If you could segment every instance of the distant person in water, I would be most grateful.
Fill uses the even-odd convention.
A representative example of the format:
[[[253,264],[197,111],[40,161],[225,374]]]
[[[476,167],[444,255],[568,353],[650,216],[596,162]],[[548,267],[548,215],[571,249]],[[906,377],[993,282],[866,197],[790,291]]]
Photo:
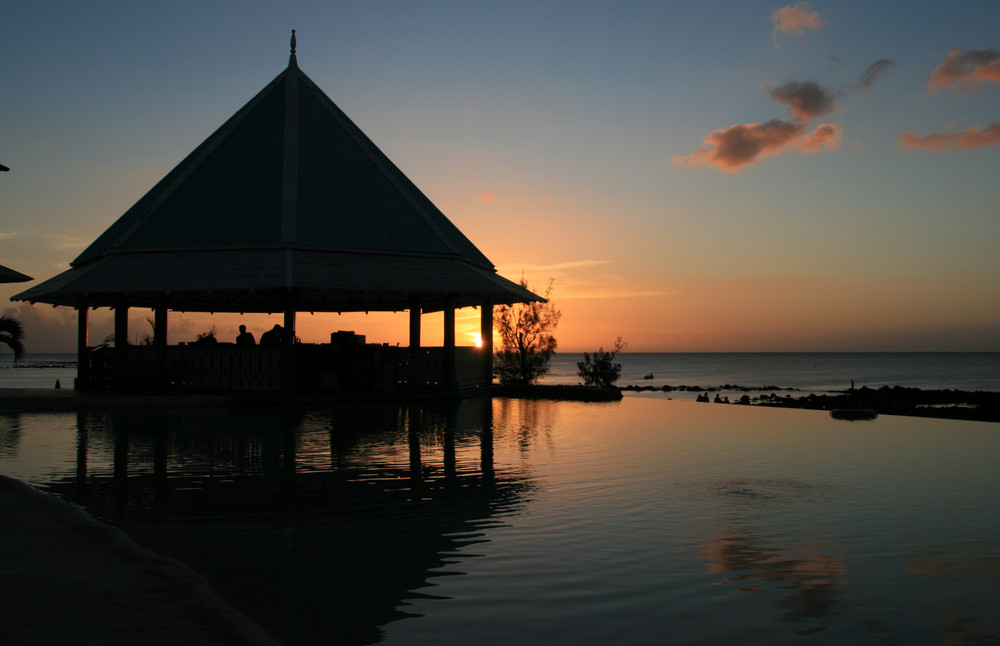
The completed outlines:
[[[280,345],[283,338],[284,331],[281,325],[275,324],[273,328],[261,335],[260,345]]]
[[[247,331],[246,326],[241,324],[239,327],[239,334],[236,339],[236,344],[241,345],[255,345],[256,341],[253,335]]]

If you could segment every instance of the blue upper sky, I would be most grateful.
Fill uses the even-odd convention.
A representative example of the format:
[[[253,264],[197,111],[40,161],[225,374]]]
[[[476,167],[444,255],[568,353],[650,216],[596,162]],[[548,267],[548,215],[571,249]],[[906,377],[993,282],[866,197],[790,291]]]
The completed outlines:
[[[44,280],[60,271],[149,188],[286,66],[290,29],[296,29],[299,65],[507,276],[541,284],[554,277],[553,298],[564,313],[558,336],[562,349],[590,350],[623,335],[631,350],[1000,350],[1000,187],[1000,1],[959,2],[476,2],[41,2],[8,5],[0,26],[0,162],[12,170],[0,176],[0,263]],[[11,303],[12,313],[53,334],[64,326],[72,348],[72,313],[27,311]],[[26,285],[7,285],[1,295],[6,299]]]

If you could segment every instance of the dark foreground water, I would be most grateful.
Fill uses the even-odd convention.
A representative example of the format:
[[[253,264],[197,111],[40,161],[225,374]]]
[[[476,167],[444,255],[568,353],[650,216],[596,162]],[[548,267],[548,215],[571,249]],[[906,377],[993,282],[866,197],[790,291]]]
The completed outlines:
[[[142,545],[185,561],[211,581],[223,599],[252,617],[285,644],[668,644],[983,644],[1000,642],[1000,424],[882,416],[873,422],[840,422],[821,412],[710,405],[628,397],[622,402],[597,404],[499,399],[435,406],[354,406],[321,410],[262,408],[67,414],[29,414],[0,416],[0,473],[21,478],[118,524]]]

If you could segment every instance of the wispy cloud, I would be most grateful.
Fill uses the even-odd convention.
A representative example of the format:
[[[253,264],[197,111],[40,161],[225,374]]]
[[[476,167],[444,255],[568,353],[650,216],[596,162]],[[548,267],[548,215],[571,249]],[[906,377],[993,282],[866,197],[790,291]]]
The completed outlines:
[[[623,290],[614,288],[596,287],[591,288],[571,289],[564,290],[559,296],[559,300],[575,300],[611,299],[620,298],[646,298],[664,296],[670,295],[677,292],[662,290]]]
[[[837,94],[828,91],[813,81],[800,82],[791,81],[770,90],[770,95],[775,103],[787,105],[791,111],[793,118],[799,121],[810,121],[820,116],[834,112],[838,109],[834,103]]]
[[[512,278],[519,272],[535,277],[543,277],[544,281],[540,284],[546,285],[550,279],[554,281],[553,298],[558,301],[569,300],[583,300],[625,298],[638,298],[666,296],[677,292],[640,285],[622,276],[593,269],[612,264],[611,260],[581,259],[556,263],[544,264],[506,265],[497,268],[500,274]],[[532,282],[530,289],[536,288]]]
[[[481,202],[490,202],[494,201],[498,199],[497,195],[488,192],[480,195],[478,200]]]
[[[842,144],[842,126],[830,124],[821,124],[811,132],[806,132],[806,123],[772,120],[762,124],[739,124],[712,133],[703,141],[707,146],[688,156],[674,156],[672,162],[684,168],[694,168],[700,166],[709,166],[725,172],[735,173],[768,157],[777,155],[790,150],[797,150],[806,154],[835,149]]]
[[[932,71],[927,84],[931,92],[935,93],[951,88],[961,91],[971,92],[977,90],[981,82],[1000,82],[1000,49],[970,50],[965,52],[960,46],[951,49],[945,59]],[[935,152],[949,150],[967,150],[1000,145],[1000,122],[995,122],[984,128],[972,127],[959,132],[932,133],[925,135],[919,135],[910,131],[904,131],[897,136],[897,144],[900,148],[924,150]]]
[[[980,82],[1000,82],[1000,50],[996,49],[962,51],[962,47],[954,47],[949,53],[945,60],[932,72],[928,82],[929,89],[933,92],[938,92],[958,84],[962,88],[976,90]]]
[[[55,250],[81,249],[87,245],[89,241],[85,239],[63,235],[51,235],[49,237],[52,242],[50,247]]]
[[[813,81],[793,81],[780,85],[764,84],[763,89],[767,90],[775,103],[788,106],[794,119],[801,121],[810,121],[824,115],[839,111],[836,101],[843,95],[870,88],[895,62],[890,59],[880,59],[867,68],[853,88],[846,92],[834,92]]]
[[[936,133],[920,136],[911,132],[904,132],[898,135],[897,142],[900,147],[911,149],[919,149],[932,151],[951,150],[962,150],[986,147],[1000,144],[1000,122],[996,122],[984,129],[976,128],[970,128],[962,132],[946,134]]]
[[[544,264],[529,264],[517,266],[509,265],[502,268],[508,272],[515,271],[534,272],[547,272],[560,271],[568,269],[577,269],[598,266],[608,264],[612,261],[607,260],[583,259],[584,260],[569,261],[560,263]]]
[[[801,37],[808,30],[815,30],[823,27],[823,21],[818,11],[811,11],[810,1],[807,0],[775,10],[771,15],[771,19],[774,23],[774,30],[771,37],[775,47],[778,47],[777,37],[779,33],[791,33]]]
[[[880,76],[886,72],[887,70],[895,65],[895,61],[891,59],[880,59],[870,66],[862,75],[854,89],[861,90],[870,88]]]
[[[0,239],[8,239],[12,238],[17,237],[18,233],[17,231],[12,231],[14,232],[0,232]]]

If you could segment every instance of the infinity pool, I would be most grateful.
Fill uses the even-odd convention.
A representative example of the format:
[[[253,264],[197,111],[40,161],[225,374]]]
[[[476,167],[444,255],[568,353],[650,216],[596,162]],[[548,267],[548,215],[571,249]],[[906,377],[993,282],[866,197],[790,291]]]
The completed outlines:
[[[221,596],[286,644],[720,644],[971,644],[1000,642],[1000,425],[885,416],[869,422],[843,422],[822,413],[627,397],[622,402],[597,404],[501,399],[421,406],[356,405],[330,409],[252,408],[0,416],[0,471],[81,505],[126,530],[139,544],[184,561],[208,578]]]

